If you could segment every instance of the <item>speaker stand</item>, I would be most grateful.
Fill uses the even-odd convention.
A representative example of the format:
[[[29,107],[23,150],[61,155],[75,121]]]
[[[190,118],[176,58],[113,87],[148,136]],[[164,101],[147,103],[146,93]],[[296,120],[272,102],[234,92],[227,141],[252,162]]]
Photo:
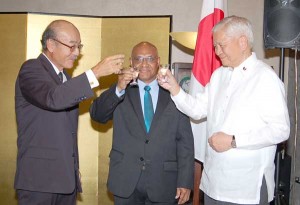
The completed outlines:
[[[282,146],[280,143],[278,146],[277,144],[276,160],[275,167],[276,165],[275,172],[275,194],[274,205],[281,205],[280,201],[281,195],[279,187],[280,181],[279,177],[280,169],[280,164],[281,150],[282,150],[280,146]],[[280,63],[279,72],[279,77],[284,83],[284,57],[285,49],[283,48],[280,49],[281,53],[280,56],[280,60],[279,65]]]
[[[279,74],[279,78],[283,81],[281,82],[284,82],[284,70],[285,54],[285,48],[281,48],[280,51],[281,51],[280,60]]]
[[[285,143],[287,142],[284,142],[277,145],[277,147],[275,165],[275,190],[274,205],[286,205],[285,200],[286,202],[285,197],[286,197],[281,189],[281,186],[280,181],[281,181],[280,177],[280,173],[281,159],[284,159],[285,155],[285,147],[286,149]],[[284,81],[284,70],[285,52],[285,48],[282,48],[280,49],[281,53],[280,58],[279,77],[283,83]]]

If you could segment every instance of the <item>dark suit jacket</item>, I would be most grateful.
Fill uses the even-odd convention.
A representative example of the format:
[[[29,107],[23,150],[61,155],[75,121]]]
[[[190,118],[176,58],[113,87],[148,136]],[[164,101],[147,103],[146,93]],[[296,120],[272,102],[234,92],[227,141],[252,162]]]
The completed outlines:
[[[110,159],[108,183],[109,190],[115,195],[122,197],[128,197],[133,193],[142,170],[144,171],[147,181],[147,191],[150,199],[155,202],[168,202],[173,201],[176,194],[176,188],[180,187],[192,189],[193,185],[194,155],[194,151],[193,138],[189,119],[185,115],[178,111],[170,97],[170,93],[160,87],[157,106],[150,130],[148,134],[146,132],[138,88],[128,87],[125,94],[120,99],[115,93],[116,86],[112,86],[110,89],[101,94],[101,96],[94,101],[90,109],[91,118],[99,122],[104,123],[113,118],[113,142],[111,151],[109,155]]]
[[[56,193],[69,193],[73,192],[76,186],[78,191],[82,191],[78,177],[78,170],[79,166],[78,161],[77,133],[78,117],[78,105],[81,101],[94,95],[85,73],[71,79],[66,73],[68,81],[60,85],[59,78],[51,64],[42,53],[37,59],[29,60],[22,65],[16,81],[15,92],[15,105],[18,133],[17,146],[18,144],[17,167],[15,178],[15,188],[20,189],[34,191]]]

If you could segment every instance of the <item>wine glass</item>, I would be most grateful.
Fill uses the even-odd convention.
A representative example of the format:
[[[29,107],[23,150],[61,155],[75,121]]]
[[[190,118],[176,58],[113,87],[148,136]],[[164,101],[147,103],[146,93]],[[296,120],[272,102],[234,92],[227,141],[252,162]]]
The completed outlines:
[[[133,79],[131,83],[130,84],[131,86],[135,86],[138,85],[137,80],[139,73],[139,68],[136,66],[132,66],[133,70]]]
[[[159,71],[160,73],[163,77],[163,78],[164,83],[166,80],[166,73],[169,68],[169,64],[161,64],[160,67]]]

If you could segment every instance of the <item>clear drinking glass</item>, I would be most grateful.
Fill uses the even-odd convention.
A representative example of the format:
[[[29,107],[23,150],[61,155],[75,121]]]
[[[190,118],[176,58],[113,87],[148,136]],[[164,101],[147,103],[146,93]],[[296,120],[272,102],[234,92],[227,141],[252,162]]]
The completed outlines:
[[[161,64],[160,67],[159,71],[161,75],[162,74],[164,76],[163,81],[166,81],[166,76],[165,78],[166,73],[169,68],[169,64]]]
[[[131,83],[129,84],[132,86],[138,85],[137,80],[139,73],[139,68],[136,66],[134,66],[132,67],[134,71],[133,72],[133,79]]]

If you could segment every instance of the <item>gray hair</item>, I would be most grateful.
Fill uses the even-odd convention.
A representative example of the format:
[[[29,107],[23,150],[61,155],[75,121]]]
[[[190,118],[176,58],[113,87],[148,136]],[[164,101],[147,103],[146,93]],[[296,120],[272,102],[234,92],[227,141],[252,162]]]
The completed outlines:
[[[252,26],[251,22],[247,19],[242,17],[234,16],[229,16],[220,21],[219,23],[215,25],[212,31],[214,33],[220,30],[220,29],[224,29],[227,36],[230,37],[235,37],[245,35],[248,40],[250,47],[252,48],[254,41]]]
[[[47,44],[46,44],[48,39],[56,39],[56,33],[54,28],[53,27],[53,23],[55,22],[52,22],[52,23],[48,25],[42,35],[42,37],[41,42],[43,51],[46,51],[47,49]]]

